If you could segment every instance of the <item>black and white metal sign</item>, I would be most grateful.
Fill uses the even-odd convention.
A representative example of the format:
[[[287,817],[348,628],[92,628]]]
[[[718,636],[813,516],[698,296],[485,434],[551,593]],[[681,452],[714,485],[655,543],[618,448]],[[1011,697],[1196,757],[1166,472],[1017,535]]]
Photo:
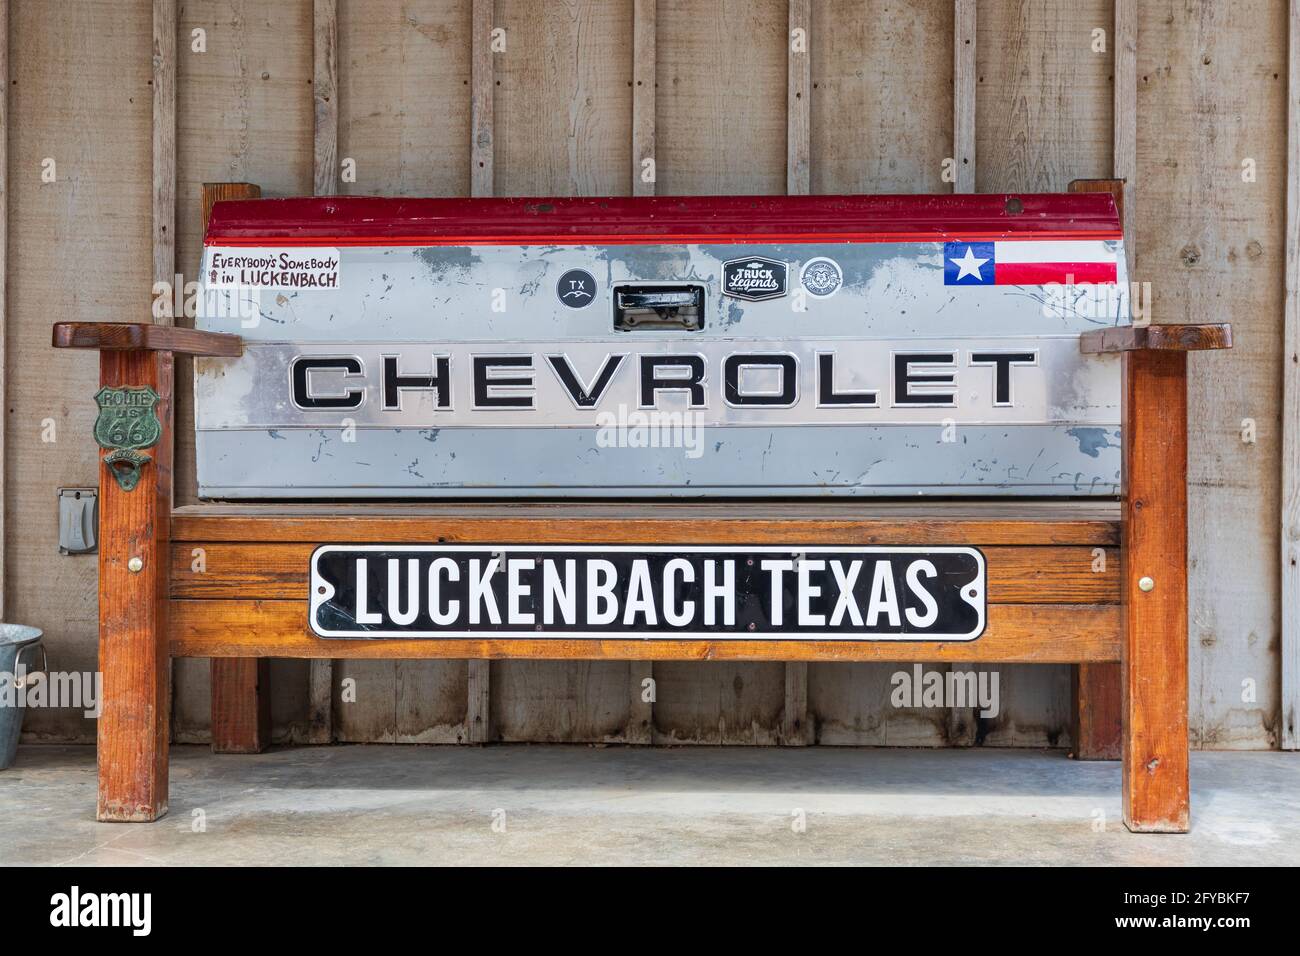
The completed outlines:
[[[310,627],[324,638],[526,638],[767,639],[969,641],[981,636],[986,622],[985,562],[975,548],[698,546],[460,545],[323,545],[311,557]]]

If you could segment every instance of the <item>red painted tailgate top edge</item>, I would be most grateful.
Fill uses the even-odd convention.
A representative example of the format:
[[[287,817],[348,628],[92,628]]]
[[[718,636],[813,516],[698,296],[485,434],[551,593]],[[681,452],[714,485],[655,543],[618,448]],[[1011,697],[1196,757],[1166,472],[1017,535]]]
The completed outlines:
[[[214,205],[205,245],[381,246],[416,245],[709,243],[714,242],[873,242],[980,241],[1030,239],[1120,239],[1121,227],[1113,198],[1105,193],[1090,194],[654,197],[570,198],[431,198],[325,197],[220,201]]]

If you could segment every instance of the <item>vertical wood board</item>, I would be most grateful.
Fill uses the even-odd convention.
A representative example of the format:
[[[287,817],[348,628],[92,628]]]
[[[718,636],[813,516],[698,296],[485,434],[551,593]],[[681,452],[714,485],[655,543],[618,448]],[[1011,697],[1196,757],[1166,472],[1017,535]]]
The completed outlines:
[[[720,0],[705,5],[686,0],[658,0],[656,134],[658,161],[658,193],[666,195],[781,194],[786,185],[787,0]]]
[[[1161,5],[1139,4],[1137,158],[1142,194],[1136,210],[1137,275],[1151,283],[1154,322],[1232,321],[1234,349],[1189,357],[1189,615],[1192,745],[1209,749],[1271,748],[1277,745],[1279,708],[1279,495],[1284,284],[1279,278],[1285,263],[1284,209],[1287,24],[1285,4],[1253,1],[1200,7],[1198,16],[1180,11],[1171,18]],[[1243,181],[1245,159],[1253,160],[1255,182]],[[1254,425],[1255,442],[1241,440],[1247,419]]]
[[[99,474],[99,452],[91,436],[98,376],[97,356],[91,351],[50,349],[52,319],[66,317],[97,321],[148,320],[152,272],[152,0],[87,5],[74,17],[53,3],[9,3],[8,162],[8,275],[5,356],[7,382],[5,487],[6,619],[42,627],[50,654],[63,671],[97,670],[98,593],[95,555],[63,556],[57,552],[57,486],[96,486]],[[24,740],[94,741],[95,723],[73,709],[33,708],[25,715]],[[42,171],[52,170],[56,181],[44,182]]]

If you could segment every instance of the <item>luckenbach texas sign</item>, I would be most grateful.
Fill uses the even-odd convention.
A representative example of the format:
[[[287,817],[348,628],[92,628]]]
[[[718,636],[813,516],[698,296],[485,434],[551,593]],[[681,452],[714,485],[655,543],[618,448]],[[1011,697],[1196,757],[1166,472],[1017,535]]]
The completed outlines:
[[[372,546],[326,545],[316,550],[311,563],[311,628],[321,637],[434,637],[450,633],[505,637],[581,637],[621,630],[642,637],[745,639],[800,636],[820,639],[967,640],[977,638],[984,628],[984,558],[973,548],[826,548],[643,546]]]

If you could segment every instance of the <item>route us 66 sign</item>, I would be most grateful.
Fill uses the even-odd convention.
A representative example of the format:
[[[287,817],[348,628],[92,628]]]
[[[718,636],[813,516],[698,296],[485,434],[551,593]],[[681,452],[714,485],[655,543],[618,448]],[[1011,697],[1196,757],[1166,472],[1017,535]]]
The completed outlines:
[[[162,427],[155,410],[160,398],[151,387],[106,387],[100,389],[95,396],[99,411],[93,430],[94,437],[100,447],[110,452],[104,459],[118,484],[125,491],[131,491],[138,484],[142,467],[152,459],[140,450],[154,446],[161,437]]]

